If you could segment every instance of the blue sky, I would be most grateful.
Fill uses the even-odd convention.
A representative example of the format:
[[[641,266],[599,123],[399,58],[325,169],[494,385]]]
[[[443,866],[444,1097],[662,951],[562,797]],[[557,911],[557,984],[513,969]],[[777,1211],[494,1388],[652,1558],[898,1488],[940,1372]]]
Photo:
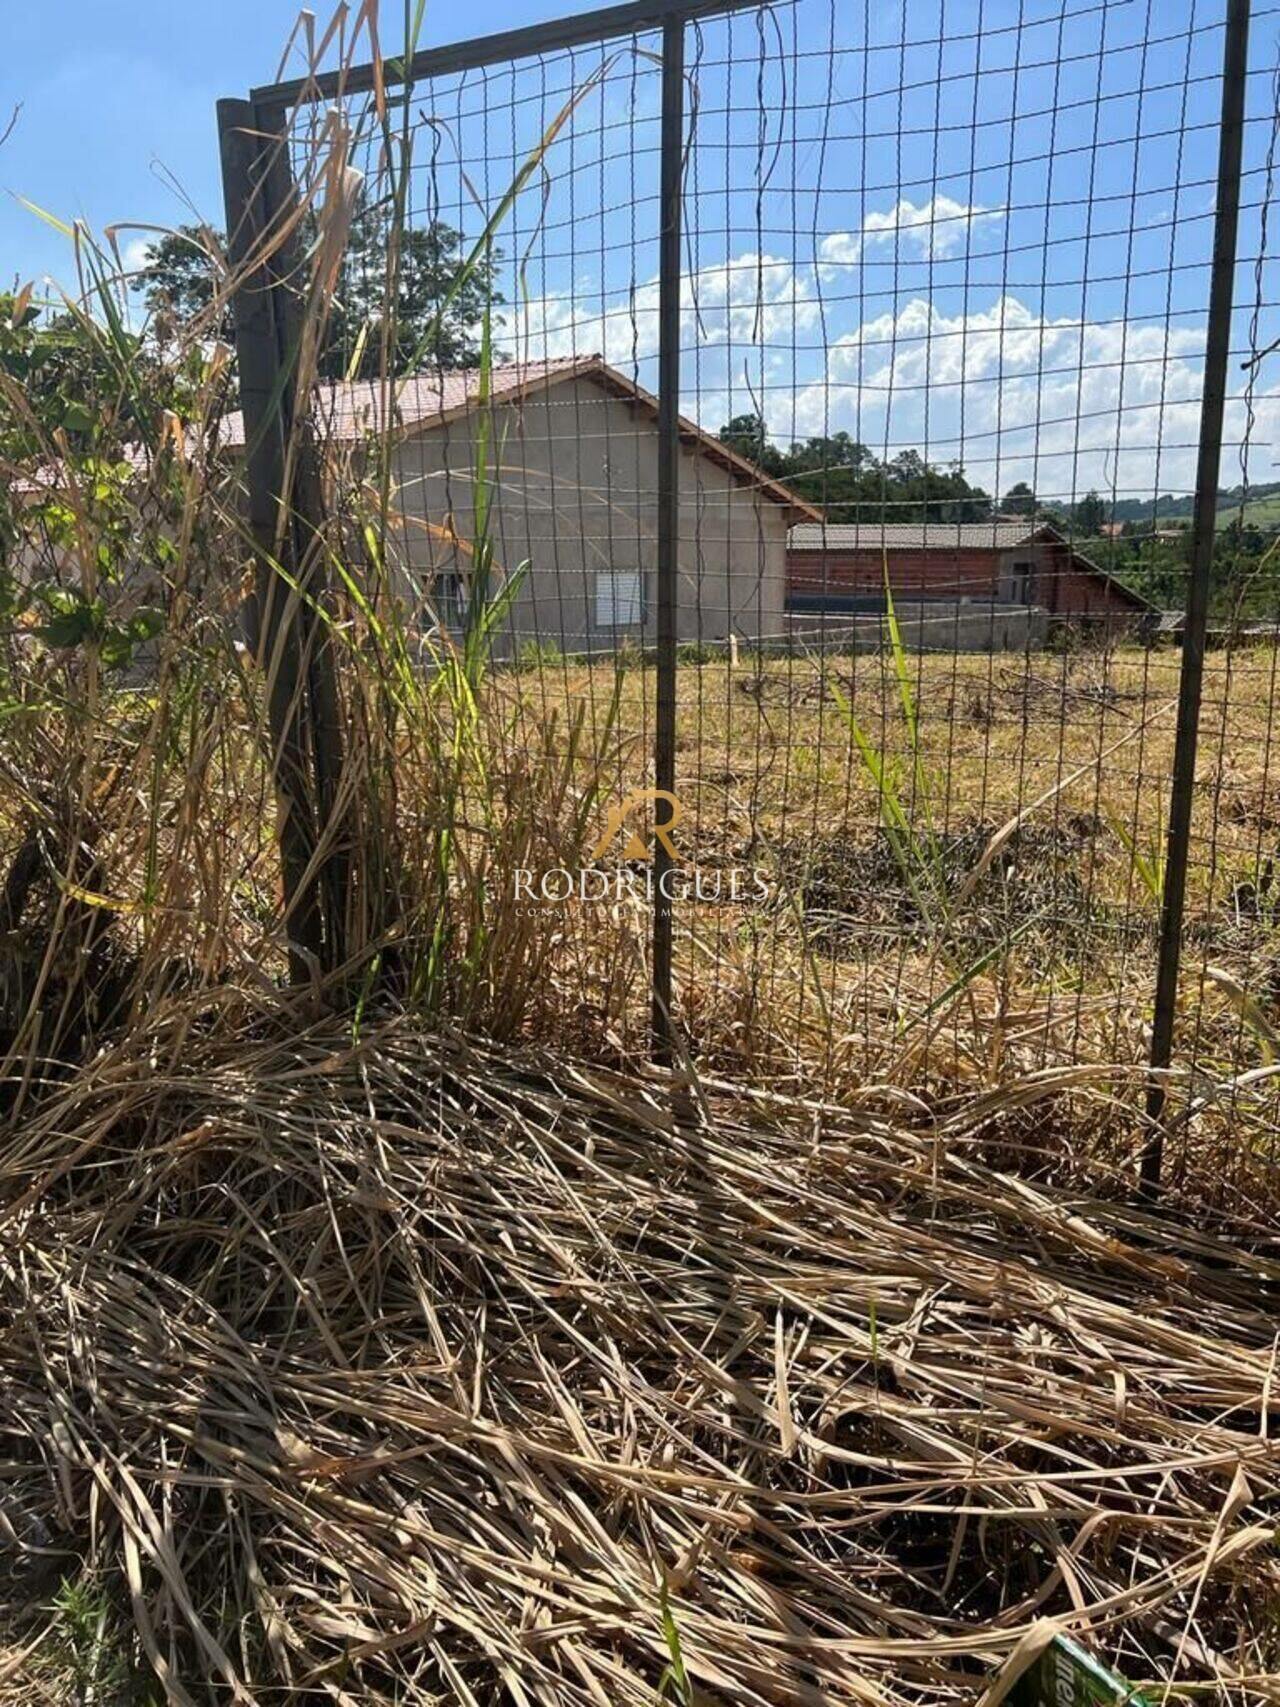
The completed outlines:
[[[41,5],[5,0],[0,58],[0,130],[18,102],[22,104],[16,127],[0,151],[0,248],[4,279],[66,273],[66,245],[13,201],[19,193],[65,218],[82,217],[96,230],[115,220],[172,224],[190,216],[167,179],[170,175],[201,212],[222,222],[213,107],[217,99],[271,80],[299,10],[297,0],[213,0],[201,6],[174,0],[45,0]],[[555,0],[489,0],[471,7],[428,0],[423,31],[423,46],[557,16],[566,8]],[[404,9],[392,3],[383,7],[386,52],[395,52],[394,20]]]
[[[696,97],[687,199],[683,406],[709,425],[759,405],[777,439],[845,429],[883,456],[913,446],[1000,491],[1019,478],[1068,501],[1092,486],[1125,497],[1186,488],[1192,478],[1212,232],[1223,0],[781,0],[770,19],[751,13],[689,33],[690,90]],[[594,78],[548,158],[548,177],[529,187],[504,231],[507,348],[534,356],[600,352],[650,386],[654,382],[658,77],[649,39],[415,90],[415,217],[441,213],[471,233],[561,103]],[[9,22],[0,101],[23,108],[0,157],[0,185],[99,228],[110,221],[175,222],[191,216],[169,180],[220,223],[213,102],[273,75],[295,7],[228,0],[187,29],[178,8],[153,1],[52,4]],[[1276,15],[1257,5],[1249,92],[1238,341],[1246,340],[1277,46]],[[544,19],[562,8],[539,0],[497,0],[470,10],[426,3],[425,43]],[[0,209],[6,274],[67,273],[65,247],[8,197]],[[1260,375],[1251,477],[1273,480],[1280,409],[1269,369]],[[391,52],[399,6],[383,6],[383,47]],[[1231,405],[1227,437],[1243,437],[1244,408]],[[377,164],[357,139],[352,158],[373,175]],[[1265,306],[1256,341],[1280,332]]]
[[[777,440],[845,430],[883,457],[914,447],[996,492],[1023,478],[1043,494],[1072,502],[1092,487],[1125,498],[1187,488],[1193,480],[1213,226],[1224,7],[1215,0],[911,0],[862,6],[854,0],[793,0],[762,28],[755,12],[707,25],[687,49],[697,101],[687,186],[683,406],[710,427],[758,406]],[[530,354],[601,351],[652,385],[656,339],[656,253],[652,241],[657,72],[624,53],[576,114],[572,134],[558,145],[530,265]],[[1237,333],[1246,342],[1276,49],[1275,15],[1259,5],[1250,83]],[[498,149],[503,107],[520,106],[527,143],[555,103],[532,101],[530,76],[499,78],[459,101],[451,136],[460,152],[480,154],[479,115]],[[1262,370],[1251,477],[1274,479],[1275,380]],[[1243,408],[1228,411],[1228,439],[1244,436]],[[561,83],[579,82],[594,62],[584,54]],[[1257,343],[1280,331],[1264,307]],[[1239,476],[1230,449],[1224,479]]]

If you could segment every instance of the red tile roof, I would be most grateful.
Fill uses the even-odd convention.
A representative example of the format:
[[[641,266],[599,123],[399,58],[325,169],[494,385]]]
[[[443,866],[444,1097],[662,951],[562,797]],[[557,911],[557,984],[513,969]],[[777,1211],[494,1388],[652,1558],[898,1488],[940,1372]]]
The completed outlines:
[[[469,412],[480,401],[481,369],[458,369],[441,372],[426,372],[387,385],[381,380],[329,383],[316,388],[316,418],[323,436],[338,442],[356,442],[369,433],[385,430],[383,420],[389,420],[391,430],[407,431],[441,425]],[[503,363],[490,371],[489,390],[492,401],[512,404],[572,375],[590,376],[606,390],[656,417],[658,399],[596,355],[525,363]],[[791,511],[793,519],[821,520],[821,512],[693,422],[681,416],[679,427],[682,444],[697,450],[728,471],[734,478]],[[221,428],[221,442],[232,447],[244,446],[243,421],[239,411],[228,413]]]
[[[317,387],[317,421],[327,437],[350,443],[380,429],[387,418],[393,427],[409,429],[467,412],[480,400],[482,369],[471,368],[419,373],[401,381],[384,384],[381,379],[336,382]],[[539,362],[499,364],[490,371],[490,395],[494,401],[511,402],[577,370],[598,365],[591,359],[572,357]],[[227,414],[222,429],[223,442],[235,448],[244,445],[244,426],[239,410]]]

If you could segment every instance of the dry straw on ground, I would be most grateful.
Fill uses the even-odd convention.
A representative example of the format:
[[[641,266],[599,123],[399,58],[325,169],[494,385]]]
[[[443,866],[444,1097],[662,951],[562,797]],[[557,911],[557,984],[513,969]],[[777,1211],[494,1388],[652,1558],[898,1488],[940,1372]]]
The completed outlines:
[[[333,1021],[287,1038],[264,1022],[256,1044],[167,1030],[107,1052],[37,1108],[7,1150],[0,1360],[4,1512],[20,1542],[10,1596],[37,1599],[82,1556],[98,1582],[122,1585],[134,1640],[175,1699],[652,1704],[668,1650],[660,1613],[663,1583],[699,1702],[955,1704],[977,1700],[1040,1617],[1061,1618],[1134,1680],[1173,1685],[1167,1700],[1280,1701],[1280,1449],[1274,1437],[1280,1262],[1136,1210],[1034,1187],[979,1160],[983,1129],[1014,1093],[985,1096],[924,1129],[707,1084],[685,1123],[671,1123],[659,1084],[439,1035],[384,1017],[356,1038]],[[1025,1110],[1065,1087],[1053,1073],[1019,1088]]]

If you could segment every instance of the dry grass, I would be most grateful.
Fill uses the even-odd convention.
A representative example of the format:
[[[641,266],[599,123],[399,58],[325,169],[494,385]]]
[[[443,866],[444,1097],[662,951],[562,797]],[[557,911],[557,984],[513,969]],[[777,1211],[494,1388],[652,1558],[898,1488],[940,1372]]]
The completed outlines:
[[[930,788],[929,811],[938,829],[957,836],[991,830],[1042,800],[1028,824],[1063,838],[1099,899],[1141,916],[1146,902],[1114,823],[1124,826],[1144,846],[1159,836],[1172,766],[1180,653],[1128,645],[1053,653],[912,655],[909,661]],[[843,693],[880,751],[909,770],[911,757],[889,652],[847,658],[807,656],[680,665],[677,771],[690,858],[706,859],[752,846],[807,849],[846,834],[865,841],[877,818],[876,789],[858,754],[838,702]],[[1260,841],[1280,825],[1280,784],[1268,747],[1278,656],[1270,645],[1210,653],[1205,680],[1200,813],[1192,862],[1191,914],[1201,916],[1237,881],[1256,874]],[[614,667],[551,661],[517,676],[514,697],[535,720],[580,705],[599,724],[613,692]],[[653,740],[653,671],[625,669],[616,726],[616,787],[629,787]]]
[[[685,817],[678,834],[682,856],[703,871],[758,865],[776,886],[772,906],[677,908],[681,1012],[696,1062],[803,1093],[847,1097],[892,1084],[934,1099],[1080,1060],[1137,1068],[1146,1058],[1155,972],[1162,828],[1172,764],[1178,653],[1132,646],[1026,656],[929,655],[910,659],[928,803],[910,792],[912,761],[890,655],[681,664],[678,778]],[[1275,1115],[1266,1020],[1280,977],[1280,938],[1271,867],[1280,802],[1270,738],[1276,651],[1265,646],[1209,656],[1176,1062],[1180,1081],[1209,1108],[1179,1127],[1178,1161],[1203,1197],[1245,1203],[1274,1193]],[[646,920],[573,907],[566,939],[606,938],[583,969],[563,963],[568,1012],[584,1017],[584,1042],[608,1036],[643,1049],[643,977],[630,979],[630,1007],[608,984],[642,957]],[[604,726],[616,679],[613,667],[541,660],[537,669],[495,678],[489,688],[516,733],[579,715],[587,728]],[[920,835],[935,838],[944,921],[926,920],[878,823],[877,793],[840,707],[843,697],[898,775]],[[599,817],[644,777],[652,732],[653,671],[626,668],[608,742],[589,749]],[[976,884],[971,878],[998,829],[1020,816],[1020,826]],[[1128,1144],[1100,1146],[1112,1160],[1131,1158],[1137,1096],[1126,1097]],[[1237,1075],[1262,1070],[1241,1093]]]
[[[1280,1454],[1274,1442],[1277,1262],[1134,1210],[1023,1183],[977,1160],[985,1128],[1012,1101],[1034,1110],[1061,1089],[1049,1076],[1004,1098],[979,1098],[925,1128],[707,1085],[703,1115],[673,1125],[661,1085],[378,1020],[358,1042],[334,1023],[221,1039],[176,1010],[53,1095],[7,1149],[2,1348],[5,1508],[21,1542],[39,1546],[10,1585],[20,1595],[78,1568],[132,1608],[119,1643],[147,1656],[174,1699],[652,1703],[665,1659],[659,1585],[665,1584],[700,1702],[972,1702],[1039,1617],[1062,1619],[1137,1680],[1169,1682],[1173,1699],[1248,1703],[1280,1700]]]

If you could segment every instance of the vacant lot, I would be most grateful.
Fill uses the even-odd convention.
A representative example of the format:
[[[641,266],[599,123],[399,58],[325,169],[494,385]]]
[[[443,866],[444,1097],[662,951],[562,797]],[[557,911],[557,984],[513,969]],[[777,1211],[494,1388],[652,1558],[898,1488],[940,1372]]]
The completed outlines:
[[[850,1083],[903,1073],[951,1075],[1086,1060],[1142,1061],[1151,1004],[1180,661],[1177,650],[1129,647],[1027,655],[925,655],[907,659],[904,684],[892,654],[681,663],[676,787],[685,814],[675,833],[681,856],[701,870],[747,864],[770,874],[771,904],[677,908],[685,1016],[695,1047],[712,1060],[763,1054],[773,1068]],[[1271,705],[1278,655],[1269,647],[1214,652],[1208,658],[1189,887],[1182,1050],[1212,1070],[1262,1060],[1280,960],[1274,861],[1280,805]],[[650,781],[655,678],[652,667],[577,664],[552,658],[492,684],[517,702],[511,737],[579,727],[576,766],[599,792],[599,825],[613,801]],[[615,978],[628,957],[615,947],[594,969]],[[648,919],[630,920],[636,952]]]
[[[1093,815],[1097,874],[1111,900],[1129,899],[1127,836],[1145,853],[1160,840],[1172,766],[1180,653],[1128,647],[1113,652],[912,656],[908,661],[910,700],[917,722],[919,771],[892,655],[681,663],[678,696],[677,787],[686,810],[686,853],[700,860],[756,836],[787,852],[819,848],[830,834],[874,835],[880,789],[850,730],[852,716],[884,763],[917,831],[956,835],[991,830],[1033,807],[1027,825],[1082,837],[1081,814]],[[1271,748],[1276,651],[1269,647],[1211,653],[1207,666],[1199,768],[1200,812],[1193,866],[1193,896],[1207,906],[1213,852],[1223,875],[1254,874],[1258,854],[1280,823],[1280,775]],[[582,710],[602,753],[613,752],[617,788],[636,787],[650,759],[655,676],[652,668],[623,670],[616,714],[611,716],[615,669],[549,660],[518,677],[520,699],[535,712]]]

